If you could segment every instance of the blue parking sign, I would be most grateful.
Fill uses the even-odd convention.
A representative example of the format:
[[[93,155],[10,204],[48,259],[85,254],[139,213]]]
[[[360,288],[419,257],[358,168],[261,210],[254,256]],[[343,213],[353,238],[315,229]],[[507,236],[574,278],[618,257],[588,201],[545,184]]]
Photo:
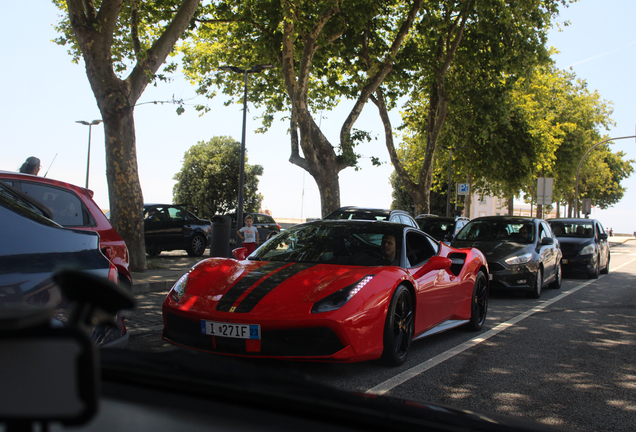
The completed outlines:
[[[457,186],[457,194],[460,195],[469,195],[469,184],[467,183],[458,183]]]

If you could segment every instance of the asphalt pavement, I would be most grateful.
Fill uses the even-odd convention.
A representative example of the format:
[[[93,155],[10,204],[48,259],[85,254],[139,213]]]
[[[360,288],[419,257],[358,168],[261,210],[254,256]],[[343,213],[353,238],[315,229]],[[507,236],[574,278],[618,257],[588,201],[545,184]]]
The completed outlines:
[[[133,282],[133,293],[138,301],[137,308],[126,312],[126,323],[130,336],[134,337],[161,330],[163,326],[161,306],[165,297],[176,281],[194,265],[202,260],[209,258],[209,249],[200,257],[189,257],[185,251],[175,251],[163,252],[157,257],[148,259],[148,265],[149,269],[143,272],[132,272]],[[619,236],[609,237],[610,247],[624,243],[629,240],[635,240],[635,237]]]

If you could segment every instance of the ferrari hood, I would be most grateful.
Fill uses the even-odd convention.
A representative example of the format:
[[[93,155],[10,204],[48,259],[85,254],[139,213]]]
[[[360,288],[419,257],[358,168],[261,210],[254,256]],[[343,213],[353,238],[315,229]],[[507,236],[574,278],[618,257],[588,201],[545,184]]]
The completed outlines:
[[[186,291],[188,296],[196,297],[202,302],[220,312],[251,312],[257,305],[313,303],[338,290],[359,281],[368,275],[375,274],[382,269],[377,267],[343,266],[324,264],[284,262],[270,262],[225,260],[220,263],[214,260],[203,262],[193,269],[190,275]]]

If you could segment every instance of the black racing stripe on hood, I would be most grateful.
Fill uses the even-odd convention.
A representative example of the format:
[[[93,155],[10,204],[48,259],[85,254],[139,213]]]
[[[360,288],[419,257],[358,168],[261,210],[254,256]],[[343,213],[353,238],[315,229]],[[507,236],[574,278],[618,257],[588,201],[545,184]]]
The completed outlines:
[[[286,280],[293,276],[310,268],[316,265],[312,263],[295,263],[293,265],[283,269],[274,274],[260,284],[249,293],[237,307],[234,312],[239,313],[243,313],[250,312],[256,305],[261,300],[270,292]]]
[[[247,290],[259,280],[265,276],[272,273],[285,266],[291,264],[287,262],[269,262],[247,274],[231,287],[228,291],[222,298],[217,305],[216,310],[223,312],[228,312],[232,306],[240,297]]]

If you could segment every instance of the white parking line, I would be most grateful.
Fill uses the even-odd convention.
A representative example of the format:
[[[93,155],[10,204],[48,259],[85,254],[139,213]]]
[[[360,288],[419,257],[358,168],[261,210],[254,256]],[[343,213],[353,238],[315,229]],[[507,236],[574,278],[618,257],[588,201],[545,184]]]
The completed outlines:
[[[436,356],[371,388],[366,391],[366,393],[380,395],[384,394],[401,384],[421,374],[439,364],[461,353],[466,350],[483,342],[523,320],[596,281],[597,280],[590,280],[575,287],[549,300],[545,301],[529,310],[505,322],[500,324],[488,331],[447,351]],[[631,264],[636,258],[613,269],[614,271]]]

